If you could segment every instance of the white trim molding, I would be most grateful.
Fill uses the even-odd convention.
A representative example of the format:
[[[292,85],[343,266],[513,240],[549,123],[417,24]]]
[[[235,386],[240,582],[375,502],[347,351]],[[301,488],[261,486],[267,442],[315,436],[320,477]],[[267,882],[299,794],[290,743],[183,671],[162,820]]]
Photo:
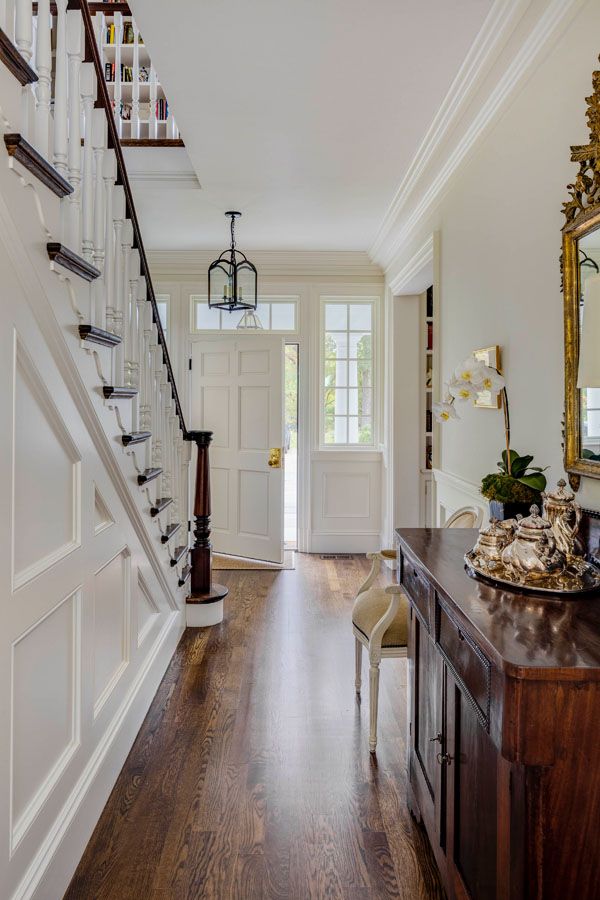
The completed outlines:
[[[337,277],[342,281],[359,277],[373,279],[378,282],[383,280],[383,272],[379,265],[371,260],[368,254],[362,251],[277,251],[257,250],[251,252],[252,260],[262,276],[297,277]],[[154,250],[147,253],[150,269],[162,277],[178,275],[192,276],[206,276],[210,264],[222,248],[210,250]]]
[[[536,0],[496,0],[398,189],[369,252],[370,257],[386,271],[402,263],[402,252],[418,225],[439,201],[476,144],[505,110],[507,104],[522,87],[543,53],[548,51],[566,24],[578,11],[586,0],[550,0],[538,14],[524,36],[518,30]],[[477,97],[483,86],[486,93],[482,98]]]
[[[475,506],[483,511],[483,523],[486,524],[489,518],[489,512],[487,500],[483,497],[478,486],[473,483],[453,474],[436,468],[432,469],[435,486],[435,527],[443,527],[447,519],[462,506]]]
[[[428,286],[415,287],[414,280],[422,275],[424,269],[430,269],[433,273],[434,245],[434,235],[430,234],[423,244],[405,264],[395,277],[389,283],[389,287],[392,294],[396,296],[404,294],[410,294],[421,293]],[[427,280],[430,285],[433,281],[433,274]]]

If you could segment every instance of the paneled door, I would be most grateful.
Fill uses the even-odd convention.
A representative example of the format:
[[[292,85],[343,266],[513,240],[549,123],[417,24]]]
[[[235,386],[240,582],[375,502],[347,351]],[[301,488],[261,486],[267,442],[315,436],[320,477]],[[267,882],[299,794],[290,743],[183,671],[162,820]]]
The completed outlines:
[[[284,535],[283,530],[283,467],[284,394],[283,377],[284,342],[282,337],[267,335],[253,337],[244,335],[214,340],[205,339],[191,343],[191,421],[193,429],[213,431],[213,439],[210,450],[212,515],[211,520],[213,549],[217,552],[275,562],[283,562]]]

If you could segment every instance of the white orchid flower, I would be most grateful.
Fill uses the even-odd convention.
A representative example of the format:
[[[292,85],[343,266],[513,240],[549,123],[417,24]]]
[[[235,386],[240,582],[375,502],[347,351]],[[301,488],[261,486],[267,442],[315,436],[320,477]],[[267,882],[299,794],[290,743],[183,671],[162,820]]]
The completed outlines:
[[[478,394],[481,389],[479,383],[476,384],[472,382],[455,379],[449,383],[449,392],[456,400],[463,401],[471,400],[473,402],[477,401]]]
[[[463,382],[480,387],[483,375],[484,363],[471,355],[459,366],[455,370],[455,377],[452,382]]]
[[[494,398],[505,386],[505,379],[494,368],[487,366],[483,366],[482,375],[481,389],[490,392]]]
[[[459,417],[452,402],[437,402],[433,404],[433,414],[436,422],[441,423],[445,422],[452,418],[458,419]]]

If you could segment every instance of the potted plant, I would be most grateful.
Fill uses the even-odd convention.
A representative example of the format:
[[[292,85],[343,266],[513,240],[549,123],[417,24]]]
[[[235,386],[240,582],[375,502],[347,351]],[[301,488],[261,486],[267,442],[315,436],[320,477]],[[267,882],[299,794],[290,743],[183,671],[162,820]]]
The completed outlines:
[[[534,460],[532,455],[521,456],[512,448],[509,455],[505,449],[502,454],[502,460],[498,464],[498,472],[488,474],[482,479],[481,492],[489,501],[490,516],[499,519],[513,518],[519,514],[526,516],[532,504],[536,504],[542,509],[542,492],[546,486],[546,479],[541,468],[529,465]]]
[[[446,389],[444,402],[434,403],[433,410],[437,422],[445,422],[452,418],[459,418],[454,401],[465,402],[470,400],[475,403],[480,392],[488,390],[494,399],[501,392],[504,415],[505,449],[502,453],[502,460],[498,464],[499,471],[485,476],[481,486],[481,493],[490,501],[490,517],[501,519],[511,518],[519,514],[527,515],[532,504],[542,505],[541,493],[546,488],[546,480],[542,468],[530,465],[533,460],[531,455],[521,456],[510,447],[510,424],[508,398],[504,379],[497,370],[470,356],[455,372]]]

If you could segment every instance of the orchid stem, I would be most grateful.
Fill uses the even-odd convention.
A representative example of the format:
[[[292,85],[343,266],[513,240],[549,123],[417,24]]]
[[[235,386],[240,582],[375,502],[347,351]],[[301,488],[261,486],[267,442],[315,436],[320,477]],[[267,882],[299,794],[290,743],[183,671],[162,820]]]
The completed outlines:
[[[505,439],[507,455],[507,470],[509,477],[511,474],[511,464],[510,441],[510,422],[508,398],[506,387],[504,387],[502,391],[503,402],[504,420]]]

